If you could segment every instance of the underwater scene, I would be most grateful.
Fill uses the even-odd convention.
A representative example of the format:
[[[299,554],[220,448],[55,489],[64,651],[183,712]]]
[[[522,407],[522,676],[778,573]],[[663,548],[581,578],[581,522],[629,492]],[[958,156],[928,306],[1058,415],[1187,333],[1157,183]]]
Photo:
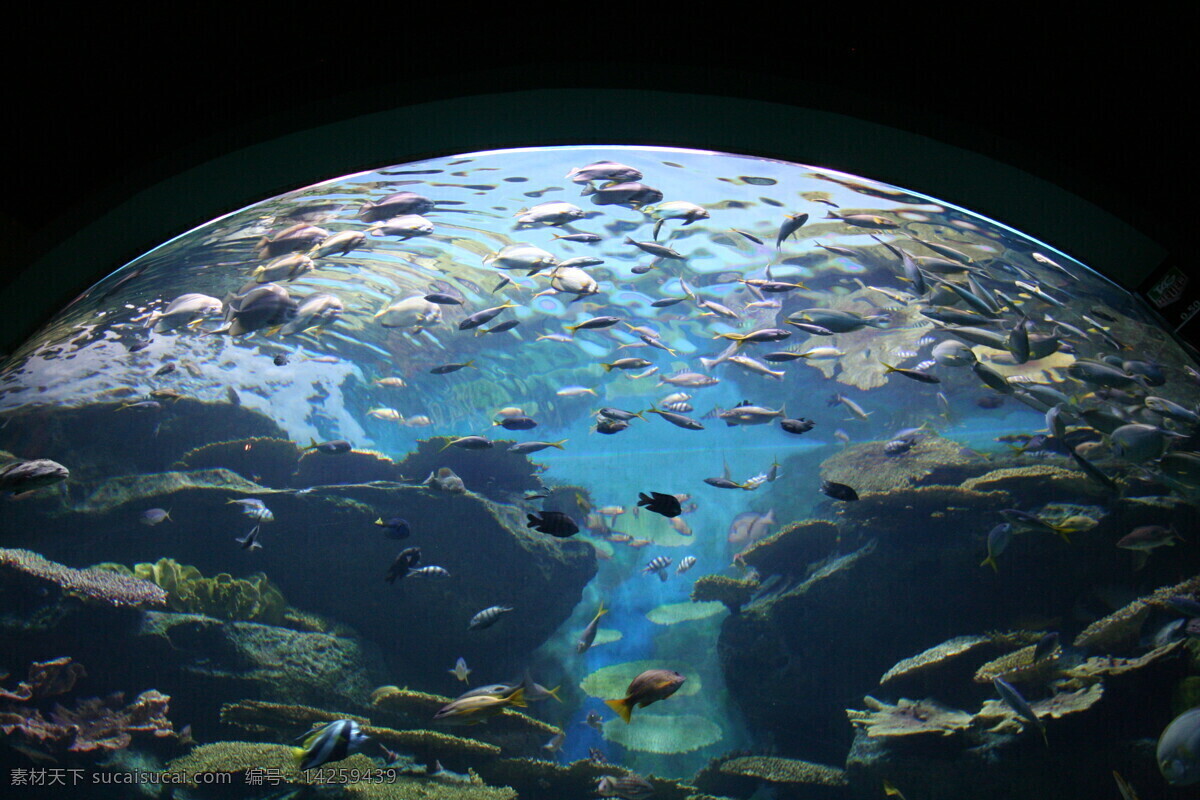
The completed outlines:
[[[462,154],[383,168],[299,189],[216,219],[149,252],[86,290],[9,359],[0,375],[0,776],[5,796],[105,798],[358,798],[714,800],[1195,797],[1200,780],[1200,371],[1133,296],[1063,253],[996,222],[915,192],[819,167],[721,153],[656,147],[574,146]]]

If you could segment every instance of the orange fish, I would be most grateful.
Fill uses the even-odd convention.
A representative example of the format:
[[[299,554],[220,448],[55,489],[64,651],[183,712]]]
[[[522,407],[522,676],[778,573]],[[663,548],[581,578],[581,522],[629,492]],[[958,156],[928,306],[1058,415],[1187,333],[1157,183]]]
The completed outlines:
[[[651,540],[645,539],[634,539],[634,540],[627,542],[628,546],[635,548],[641,548],[649,545],[653,543]]]
[[[653,703],[667,698],[676,692],[685,681],[685,676],[670,670],[652,669],[641,673],[631,682],[623,699],[604,701],[612,709],[628,724],[631,720],[632,710],[636,707],[645,707]]]
[[[680,517],[675,517],[668,520],[670,524],[680,535],[687,536],[691,536],[693,532],[687,522]]]
[[[634,540],[631,535],[619,532],[612,532],[607,537],[607,541],[614,543],[628,543]]]

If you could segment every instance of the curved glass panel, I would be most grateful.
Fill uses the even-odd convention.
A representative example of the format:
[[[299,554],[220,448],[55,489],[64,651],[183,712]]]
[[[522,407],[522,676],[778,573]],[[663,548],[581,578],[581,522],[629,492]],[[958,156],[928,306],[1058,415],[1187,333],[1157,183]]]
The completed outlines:
[[[0,525],[8,672],[62,654],[88,669],[67,691],[87,695],[160,689],[173,699],[156,749],[138,727],[119,749],[180,770],[217,759],[216,741],[292,742],[312,725],[353,718],[306,741],[300,767],[361,751],[356,766],[426,787],[455,778],[425,772],[434,762],[530,797],[645,796],[617,767],[685,782],[712,796],[747,797],[763,784],[857,781],[860,789],[890,780],[911,797],[993,796],[964,777],[1001,763],[1031,797],[1050,786],[1023,739],[1081,736],[1059,717],[1088,713],[1113,676],[1112,657],[1148,664],[1180,647],[1192,605],[1197,581],[1165,589],[1150,607],[1125,604],[1200,571],[1195,547],[1169,547],[1194,519],[1200,457],[1193,452],[1199,377],[1181,350],[1127,294],[1069,257],[994,221],[914,192],[815,167],[721,153],[648,147],[565,147],[462,154],[347,176],[266,200],[183,234],[110,275],[68,306],[11,358],[0,380],[0,487],[12,495]],[[286,749],[220,750],[229,771],[269,767],[296,779]],[[1171,718],[1171,683],[1135,703],[1139,735],[1155,735]],[[0,699],[0,711],[20,716],[12,741],[52,758],[68,745],[35,741],[30,703]],[[567,773],[510,758],[594,762]],[[911,746],[930,737],[952,742],[952,756]],[[736,750],[773,755],[703,768]],[[1111,791],[1106,782],[1071,776],[1087,792]],[[188,757],[175,723],[202,744]],[[453,700],[485,683],[492,693]]]

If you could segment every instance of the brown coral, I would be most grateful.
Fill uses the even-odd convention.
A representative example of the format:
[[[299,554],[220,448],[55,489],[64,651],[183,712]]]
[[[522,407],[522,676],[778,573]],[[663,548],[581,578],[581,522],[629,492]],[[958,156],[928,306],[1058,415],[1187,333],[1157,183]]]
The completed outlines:
[[[889,455],[885,451],[886,441],[873,441],[850,445],[826,460],[821,466],[821,479],[853,485],[858,492],[883,492],[920,484],[939,484],[956,485],[986,462],[983,457],[952,440],[933,433],[922,433],[908,452],[900,456]]]
[[[846,713],[852,724],[865,730],[869,737],[887,737],[929,734],[948,736],[969,727],[973,716],[963,711],[943,706],[931,699],[916,701],[901,698],[896,705],[890,705],[867,695],[863,700],[870,710],[864,711],[847,709]]]
[[[63,591],[83,598],[119,607],[133,607],[164,606],[167,600],[167,592],[152,582],[135,577],[99,569],[76,569],[51,561],[32,551],[20,549],[0,549],[0,566],[18,572],[58,585]]]
[[[991,684],[997,676],[1012,683],[1044,683],[1059,675],[1059,660],[1057,655],[1050,655],[1034,661],[1036,645],[1030,645],[987,662],[976,671],[973,679],[976,683]]]
[[[880,678],[880,686],[896,678],[907,677],[927,670],[956,657],[975,650],[981,646],[992,643],[988,637],[978,636],[958,636],[911,657],[899,661]]]
[[[1193,594],[1200,590],[1200,574],[1173,586],[1163,587],[1148,595],[1134,601],[1090,625],[1076,637],[1073,643],[1075,647],[1101,650],[1111,652],[1136,643],[1142,626],[1153,608],[1168,609],[1166,601],[1173,596]]]
[[[698,602],[718,601],[724,603],[731,613],[737,614],[743,605],[749,602],[759,585],[756,580],[736,579],[718,575],[706,575],[695,581],[691,594],[691,600]]]
[[[720,766],[721,773],[755,778],[772,783],[792,783],[827,786],[847,786],[846,773],[843,769],[796,759],[769,757],[744,757],[728,760]]]
[[[78,680],[86,676],[86,671],[82,665],[73,662],[70,657],[61,657],[47,662],[34,662],[29,666],[29,679],[21,682],[15,690],[10,691],[0,688],[0,700],[15,702],[24,702],[59,695],[70,691]]]
[[[1031,703],[1030,706],[1039,720],[1058,719],[1070,714],[1079,713],[1087,710],[1100,700],[1103,694],[1103,684],[1097,683],[1074,692],[1061,692],[1051,697]],[[974,720],[993,733],[1020,733],[1029,722],[1021,718],[1005,701],[994,699],[985,702],[979,712],[975,715]]]

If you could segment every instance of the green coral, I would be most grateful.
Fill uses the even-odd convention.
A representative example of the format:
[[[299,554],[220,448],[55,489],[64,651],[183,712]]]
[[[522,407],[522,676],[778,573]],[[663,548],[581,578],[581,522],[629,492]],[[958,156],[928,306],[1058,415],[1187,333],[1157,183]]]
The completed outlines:
[[[619,744],[629,750],[662,754],[675,754],[696,751],[720,741],[723,737],[722,729],[709,718],[691,714],[677,715],[638,713],[629,724],[617,718],[605,722],[603,731],[605,739]]]
[[[182,613],[198,613],[218,619],[234,621],[250,621],[277,626],[284,624],[287,602],[279,589],[262,573],[256,573],[246,578],[235,578],[227,573],[220,573],[212,577],[204,577],[195,566],[181,564],[169,558],[163,558],[156,563],[137,563],[130,574],[152,582],[167,592],[167,604],[171,610]],[[130,573],[118,565],[104,564],[103,568]]]

